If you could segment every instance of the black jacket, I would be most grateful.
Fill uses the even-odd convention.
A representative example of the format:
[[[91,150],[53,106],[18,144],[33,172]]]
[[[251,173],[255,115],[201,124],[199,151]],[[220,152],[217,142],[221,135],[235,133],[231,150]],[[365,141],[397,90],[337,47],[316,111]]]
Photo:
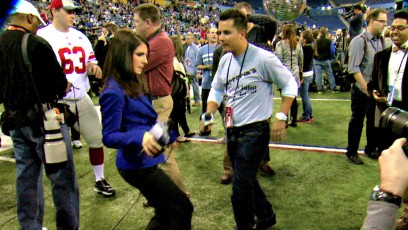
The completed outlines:
[[[11,111],[25,113],[39,103],[29,76],[23,60],[21,46],[22,37],[26,32],[19,30],[7,30],[0,35],[0,103],[3,103],[6,111]],[[50,45],[42,38],[36,35],[30,35],[27,46],[28,54],[32,67],[32,75],[42,104],[55,101],[58,98],[65,96],[65,91],[67,84],[67,79]],[[20,117],[21,121],[13,122],[15,125],[9,129],[24,127],[28,125],[24,118]]]
[[[303,71],[301,72],[307,72],[312,70],[313,68],[313,63],[314,49],[312,45],[310,44],[306,44],[308,45],[302,46],[304,56],[303,61]]]
[[[109,43],[108,41],[105,46],[105,43],[105,42],[101,40],[98,40],[95,46],[94,50],[95,52],[95,56],[101,69],[103,69],[104,64],[107,53],[109,47]]]
[[[388,79],[388,70],[389,62],[392,50],[392,46],[376,53],[374,57],[373,69],[370,78],[370,80],[367,86],[369,95],[373,98],[373,90],[377,90],[382,97],[387,97],[389,92]],[[408,61],[404,70],[401,88],[402,101],[398,102],[394,100],[392,106],[403,110],[408,111]],[[381,127],[380,120],[381,115],[388,106],[386,103],[376,102],[375,119],[375,124],[377,127]],[[380,144],[380,148],[384,149],[389,147],[397,137],[393,134],[389,133],[385,133],[388,135],[382,135],[380,143],[385,142],[382,144]],[[379,132],[381,136],[384,132]],[[395,63],[396,65],[400,65],[400,63]]]
[[[325,61],[330,59],[331,57],[330,49],[331,47],[332,42],[331,40],[326,38],[323,36],[317,40],[316,41],[317,56],[315,56],[315,59],[321,61]]]
[[[392,47],[390,47],[376,53],[374,57],[373,71],[370,78],[370,82],[368,84],[368,91],[373,97],[372,92],[373,90],[377,90],[381,96],[387,97],[389,92],[388,79],[388,67],[391,54],[392,50]],[[402,103],[398,103],[400,104],[399,108],[408,111],[408,62],[405,66],[402,82],[402,87],[401,85],[402,93]],[[386,103],[378,103],[377,101],[377,105],[381,112],[387,108]],[[398,65],[401,63],[395,63]]]
[[[265,49],[270,50],[270,48],[267,44],[268,40],[272,42],[274,38],[277,28],[277,23],[272,17],[265,15],[260,15],[256,14],[254,15],[247,15],[248,17],[248,21],[253,23],[255,24],[252,29],[248,32],[247,37],[248,42],[257,46]]]

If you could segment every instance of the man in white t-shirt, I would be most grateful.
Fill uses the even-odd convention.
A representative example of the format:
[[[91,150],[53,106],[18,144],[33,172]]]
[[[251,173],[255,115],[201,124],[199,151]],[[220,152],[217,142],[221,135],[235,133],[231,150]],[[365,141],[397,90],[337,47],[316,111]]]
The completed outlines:
[[[271,130],[270,125],[273,106],[273,84],[282,89],[282,99],[279,111],[276,115],[272,128],[272,136],[275,141],[286,136],[286,128],[287,114],[298,89],[295,79],[291,73],[280,61],[277,56],[268,51],[248,43],[246,36],[248,19],[244,14],[234,8],[221,12],[218,31],[220,43],[226,53],[221,59],[216,73],[213,80],[207,103],[207,113],[203,115],[201,131],[211,131],[211,119],[226,95],[225,104],[225,125],[227,129],[227,149],[234,172],[232,182],[232,193],[231,200],[237,229],[252,229],[256,224],[256,229],[266,229],[276,224],[276,216],[271,204],[267,199],[257,179],[257,172],[263,156],[267,153]]]

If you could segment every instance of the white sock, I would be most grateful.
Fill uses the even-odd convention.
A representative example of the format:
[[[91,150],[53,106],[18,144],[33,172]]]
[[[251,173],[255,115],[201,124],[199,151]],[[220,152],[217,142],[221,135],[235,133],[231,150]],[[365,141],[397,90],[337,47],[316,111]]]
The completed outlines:
[[[100,164],[102,165],[93,165],[94,172],[95,176],[95,180],[98,181],[104,178],[104,164]]]

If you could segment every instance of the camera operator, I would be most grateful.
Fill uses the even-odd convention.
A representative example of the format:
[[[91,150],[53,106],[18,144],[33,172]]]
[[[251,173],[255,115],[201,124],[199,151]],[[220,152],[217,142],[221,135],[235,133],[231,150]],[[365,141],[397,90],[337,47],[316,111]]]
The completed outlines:
[[[408,159],[403,150],[402,147],[406,142],[406,138],[401,138],[396,140],[390,148],[384,151],[379,159],[380,175],[381,182],[380,187],[375,188],[370,196],[370,200],[368,204],[367,213],[362,229],[376,229],[380,230],[387,229],[395,229],[395,221],[402,197],[408,185]],[[400,229],[397,225],[397,229]]]
[[[62,139],[65,143],[67,161],[59,164],[47,164],[44,149],[45,136],[42,107],[47,107],[58,98],[62,98],[69,90],[71,85],[67,80],[63,71],[59,64],[49,43],[35,34],[40,23],[45,24],[35,7],[27,1],[21,1],[11,13],[6,30],[0,35],[0,103],[4,103],[5,111],[2,115],[3,126],[2,131],[9,134],[13,142],[16,165],[16,183],[17,217],[21,229],[41,229],[43,225],[44,209],[43,178],[43,166],[47,176],[51,182],[51,187],[56,214],[56,223],[57,229],[79,229],[79,191],[75,171],[67,124],[61,125]],[[31,33],[28,38],[26,49],[32,71],[30,74],[22,56],[22,40],[26,33]]]
[[[353,38],[361,33],[363,29],[364,17],[365,10],[366,8],[364,7],[359,3],[353,6],[353,13],[354,13],[349,22],[349,40],[350,42]]]
[[[386,108],[390,106],[408,111],[408,91],[404,85],[408,79],[407,56],[406,46],[408,45],[408,10],[398,10],[394,15],[394,19],[390,28],[391,36],[393,43],[392,47],[387,48],[377,53],[374,57],[374,65],[370,80],[368,84],[368,91],[375,100],[376,102],[375,123],[376,127],[379,127],[380,115]],[[393,143],[396,138],[395,136],[384,132],[380,132],[378,140],[379,152],[387,148]],[[398,229],[408,229],[408,197],[404,197],[404,213],[397,223]]]

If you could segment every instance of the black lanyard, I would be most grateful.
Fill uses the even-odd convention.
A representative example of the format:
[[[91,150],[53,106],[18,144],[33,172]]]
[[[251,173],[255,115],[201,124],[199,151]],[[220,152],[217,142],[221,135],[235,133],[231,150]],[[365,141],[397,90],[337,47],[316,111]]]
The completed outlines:
[[[370,40],[368,40],[372,47],[375,51],[376,52],[380,51],[379,50],[378,44],[379,46],[378,41],[378,40],[382,41],[379,39],[377,39],[376,42],[376,46],[374,46],[373,41],[371,38]]]
[[[240,81],[242,71],[245,60],[249,45],[249,43],[247,43],[247,45],[244,55],[243,60],[241,64],[240,71],[239,73],[237,82],[233,97],[233,102],[235,99],[235,97],[239,82],[239,79]],[[233,57],[231,57],[230,60],[227,72],[226,82],[225,89],[225,93],[227,94],[228,83],[229,73],[231,62]]]
[[[366,40],[368,40],[368,41],[371,45],[372,47],[375,51],[375,53],[379,51],[380,51],[378,45],[379,47],[378,41],[380,41],[381,45],[382,50],[384,47],[383,48],[384,44],[382,42],[381,37],[377,36],[376,43],[376,44],[374,47],[373,40],[374,39],[368,39],[368,37],[366,33],[365,34]],[[375,38],[375,36],[372,37]]]
[[[407,53],[408,49],[404,52],[404,55],[400,63],[398,70],[396,74],[396,78],[394,82],[394,87],[395,85],[395,83],[398,77],[398,75],[400,71],[402,64]]]

